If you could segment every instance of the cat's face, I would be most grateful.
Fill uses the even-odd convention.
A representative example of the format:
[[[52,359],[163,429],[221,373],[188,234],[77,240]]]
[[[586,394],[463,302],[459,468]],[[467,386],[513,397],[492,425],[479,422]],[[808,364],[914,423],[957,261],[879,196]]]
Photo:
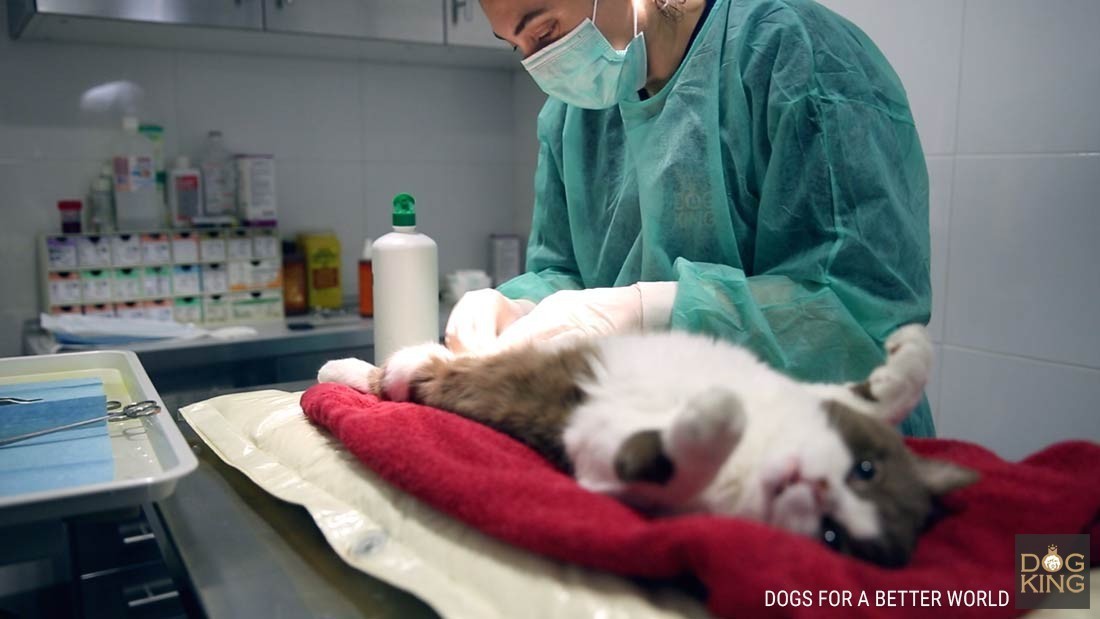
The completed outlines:
[[[818,539],[837,551],[887,566],[900,566],[908,561],[920,532],[932,516],[938,496],[976,481],[976,473],[948,463],[920,458],[906,448],[898,432],[883,422],[835,403],[826,403],[827,431],[816,434],[812,440],[794,441],[765,460],[760,471],[759,488],[764,520],[775,526]]]

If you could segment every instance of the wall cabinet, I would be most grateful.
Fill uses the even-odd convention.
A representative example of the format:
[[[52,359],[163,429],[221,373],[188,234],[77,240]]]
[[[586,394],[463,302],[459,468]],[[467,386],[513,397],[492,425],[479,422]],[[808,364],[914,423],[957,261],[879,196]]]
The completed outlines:
[[[0,0],[7,7],[10,37],[183,49],[347,58],[373,58],[378,60],[451,65],[509,67],[517,66],[506,44],[496,39],[476,0]]]
[[[510,49],[507,43],[495,37],[490,24],[484,13],[478,5],[478,0],[445,0],[446,41],[450,45],[477,47],[483,47],[493,49]]]
[[[437,44],[444,43],[441,0],[264,0],[265,27],[268,31],[350,37]]]
[[[263,30],[263,11],[262,0],[35,0],[8,0],[9,29],[13,38],[20,36],[38,21],[51,17],[85,19],[99,19],[129,22]]]

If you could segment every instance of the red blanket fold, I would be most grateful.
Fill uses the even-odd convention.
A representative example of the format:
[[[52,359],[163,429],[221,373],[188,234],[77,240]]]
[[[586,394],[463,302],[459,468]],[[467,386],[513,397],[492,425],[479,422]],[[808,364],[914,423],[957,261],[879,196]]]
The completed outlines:
[[[952,461],[981,471],[982,481],[947,498],[952,513],[922,537],[910,566],[892,571],[836,554],[819,543],[750,521],[710,516],[692,516],[650,520],[607,497],[589,493],[519,442],[461,417],[423,406],[384,402],[339,385],[321,383],[302,395],[302,408],[313,421],[327,428],[370,468],[392,484],[476,528],[505,541],[554,558],[631,577],[666,579],[692,575],[706,586],[709,610],[720,617],[749,616],[920,616],[946,612],[950,615],[1013,616],[1027,611],[1014,610],[1015,533],[1092,533],[1092,563],[1100,556],[1100,444],[1079,442],[1060,443],[1017,463],[1007,462],[979,446],[955,441],[910,439],[910,448],[923,455]],[[894,600],[906,604],[886,609],[876,605],[876,591],[933,590],[944,592],[939,608],[914,606],[908,597]],[[948,607],[947,591],[991,591],[994,604],[1000,591],[1008,592],[1007,607]],[[768,605],[768,591],[809,591],[810,606]],[[852,591],[852,606],[833,608],[818,599],[819,590]],[[857,605],[861,591],[868,595],[869,606]]]

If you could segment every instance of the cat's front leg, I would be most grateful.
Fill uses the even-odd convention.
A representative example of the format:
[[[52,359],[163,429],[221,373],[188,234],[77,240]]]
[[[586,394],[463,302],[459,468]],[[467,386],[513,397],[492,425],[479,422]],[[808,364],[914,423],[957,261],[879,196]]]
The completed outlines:
[[[334,383],[346,385],[364,393],[375,393],[377,389],[378,369],[373,365],[357,358],[346,358],[326,362],[319,370],[317,378],[318,383]]]
[[[932,344],[926,330],[922,325],[907,325],[897,330],[889,336],[885,343],[887,358],[885,363],[874,370],[865,382],[850,386],[851,390],[866,403],[872,405],[875,414],[892,424],[899,424],[919,404],[932,370],[933,362]]]

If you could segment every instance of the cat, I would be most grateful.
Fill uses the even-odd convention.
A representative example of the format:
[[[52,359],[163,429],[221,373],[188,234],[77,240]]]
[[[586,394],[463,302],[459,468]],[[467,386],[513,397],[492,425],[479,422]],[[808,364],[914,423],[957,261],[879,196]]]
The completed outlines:
[[[886,361],[863,382],[843,385],[800,383],[769,367],[746,349],[719,340],[680,332],[629,334],[569,342],[532,344],[486,356],[456,356],[438,343],[398,350],[380,369],[357,359],[331,360],[320,369],[318,381],[345,384],[388,400],[415,402],[450,411],[489,426],[529,445],[587,489],[614,497],[638,509],[656,515],[704,512],[752,519],[820,540],[840,552],[889,567],[907,564],[920,532],[938,512],[938,497],[977,481],[977,473],[950,463],[920,457],[907,449],[896,427],[920,401],[932,364],[932,348],[924,327],[911,324],[894,332],[886,341]]]

